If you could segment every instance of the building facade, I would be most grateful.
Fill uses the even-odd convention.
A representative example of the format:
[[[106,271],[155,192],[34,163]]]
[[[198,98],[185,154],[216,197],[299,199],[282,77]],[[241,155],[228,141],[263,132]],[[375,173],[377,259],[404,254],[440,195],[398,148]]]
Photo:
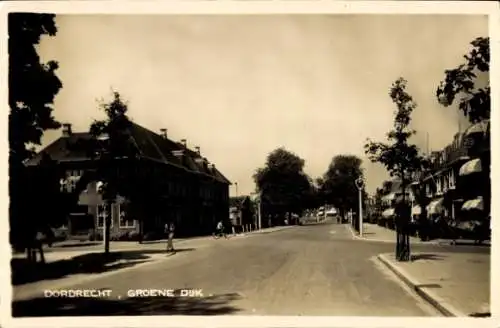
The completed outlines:
[[[98,191],[100,182],[92,174],[99,164],[89,156],[86,145],[92,137],[87,133],[74,133],[69,124],[64,124],[62,136],[26,163],[27,166],[34,166],[38,164],[43,154],[48,154],[65,173],[66,179],[61,180],[61,190],[75,195],[74,205],[70,211],[67,225],[61,227],[69,236],[102,235],[105,216],[111,216],[111,238],[117,240],[140,234],[153,239],[162,237],[165,223],[174,221],[177,235],[183,236],[210,233],[218,220],[228,220],[229,204],[229,191],[230,181],[211,163],[202,156],[199,146],[192,150],[188,148],[186,140],[175,142],[167,137],[167,129],[162,129],[158,134],[132,122],[129,133],[131,146],[136,148],[139,155],[132,159],[116,158],[113,163],[113,169],[127,171],[127,177],[134,177],[134,181],[129,183],[132,188],[143,189],[149,195],[146,191],[155,190],[155,199],[129,199],[119,196],[108,208]]]
[[[469,127],[464,133],[459,133],[455,135],[452,143],[440,151],[432,152],[429,157],[430,167],[412,184],[414,191],[422,196],[418,200],[418,204],[412,214],[422,215],[431,221],[437,221],[441,219],[451,226],[469,225],[470,221],[482,221],[489,217],[490,209],[491,186],[490,179],[490,158],[489,121],[484,121]]]

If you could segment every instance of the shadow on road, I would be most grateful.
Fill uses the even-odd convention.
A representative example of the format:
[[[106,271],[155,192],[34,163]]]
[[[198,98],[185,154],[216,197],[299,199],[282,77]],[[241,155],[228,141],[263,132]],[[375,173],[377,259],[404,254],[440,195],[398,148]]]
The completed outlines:
[[[173,298],[161,297],[155,297],[127,298],[122,300],[101,298],[40,298],[24,301],[13,302],[12,307],[12,317],[37,317],[60,316],[86,316],[113,315],[222,315],[233,314],[242,310],[230,305],[231,302],[240,299],[240,295],[233,293],[207,297],[192,298],[186,297],[177,297]]]
[[[31,263],[24,259],[12,259],[11,263],[12,277],[12,284],[13,286],[44,280],[51,280],[58,279],[75,274],[93,274],[107,272],[137,265],[137,264],[147,262],[151,260],[151,255],[164,253],[167,257],[174,254],[167,254],[165,250],[135,250],[131,251],[112,252],[106,256],[102,253],[90,253],[74,257],[70,259],[46,263]],[[183,249],[176,249],[176,253],[196,250],[193,248],[185,248]]]
[[[412,255],[411,258],[412,261],[425,260],[437,260],[439,261],[444,259],[444,257],[440,255],[423,253],[421,254]]]

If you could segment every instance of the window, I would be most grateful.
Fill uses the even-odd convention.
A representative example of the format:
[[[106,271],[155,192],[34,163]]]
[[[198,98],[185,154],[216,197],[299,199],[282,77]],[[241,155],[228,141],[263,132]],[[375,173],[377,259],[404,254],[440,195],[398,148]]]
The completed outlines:
[[[127,204],[120,204],[118,205],[119,215],[119,227],[122,228],[135,228],[135,221],[129,214],[130,212]]]
[[[447,174],[443,176],[442,186],[443,192],[446,192],[447,191],[449,186],[448,177],[448,172]]]
[[[426,193],[427,197],[432,197],[432,192],[430,184],[426,184]]]
[[[456,183],[455,179],[455,175],[453,170],[450,170],[449,174],[449,178],[448,182],[449,184],[449,188],[451,189],[455,188],[455,183]]]
[[[76,185],[81,176],[82,176],[83,172],[82,170],[70,170],[66,172],[66,178],[65,187],[67,192],[72,192],[76,187]]]
[[[102,204],[97,206],[97,227],[99,228],[103,228],[104,226],[104,221],[105,217],[109,215],[110,211],[108,210],[108,206],[104,204]],[[111,227],[113,226],[113,220],[111,220],[110,228]]]

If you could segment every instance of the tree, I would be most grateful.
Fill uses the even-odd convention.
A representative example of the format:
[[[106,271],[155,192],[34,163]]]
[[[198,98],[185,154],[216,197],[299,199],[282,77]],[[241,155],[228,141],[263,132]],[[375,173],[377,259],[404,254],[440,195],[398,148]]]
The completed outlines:
[[[396,217],[397,240],[396,255],[397,259],[401,261],[408,261],[410,254],[408,227],[411,213],[406,198],[406,191],[411,178],[414,173],[421,170],[424,160],[419,153],[417,146],[409,143],[409,138],[417,132],[410,129],[411,117],[412,112],[417,106],[412,97],[406,92],[407,82],[404,78],[399,78],[393,83],[389,94],[397,109],[395,113],[393,130],[388,133],[388,143],[375,142],[368,140],[365,146],[365,152],[371,161],[381,163],[388,171],[391,177],[397,177],[401,182],[401,198],[398,203],[398,209]]]
[[[358,202],[358,190],[355,184],[355,180],[363,177],[363,171],[361,167],[362,161],[360,158],[352,155],[338,155],[333,157],[329,166],[322,179],[322,186],[323,196],[326,203],[332,203],[339,209],[341,217],[345,215],[347,210],[357,208]]]
[[[280,217],[282,221],[285,213],[300,213],[305,207],[304,199],[310,190],[310,179],[303,171],[305,161],[299,157],[283,148],[278,148],[268,155],[265,167],[258,169],[253,177],[262,198],[263,207],[268,209],[269,214]]]
[[[109,254],[110,224],[110,210],[112,205],[120,194],[125,197],[132,198],[136,197],[143,201],[142,192],[148,190],[140,188],[142,179],[132,179],[137,176],[130,173],[135,159],[138,154],[138,149],[131,144],[130,139],[130,128],[132,123],[127,115],[128,107],[127,103],[123,101],[118,92],[113,92],[113,100],[107,103],[101,100],[100,107],[106,114],[106,119],[94,121],[90,127],[90,132],[93,142],[90,151],[93,159],[97,161],[96,178],[101,182],[99,191],[105,201],[108,213],[105,217],[104,222],[104,232],[105,254]],[[127,160],[128,166],[123,168],[122,162],[118,164],[118,158]]]
[[[458,107],[469,120],[472,123],[476,123],[482,120],[490,118],[491,105],[490,98],[489,71],[490,61],[489,38],[482,37],[478,37],[470,43],[473,48],[464,57],[466,62],[453,69],[445,70],[445,78],[440,84],[436,92],[437,99],[443,106],[447,107],[453,104],[458,96],[462,96],[458,101]],[[481,75],[487,75],[485,86],[481,86],[480,79]]]
[[[27,169],[23,163],[26,159],[33,157],[34,151],[32,145],[40,145],[43,134],[46,130],[57,129],[61,126],[52,115],[54,99],[63,85],[55,73],[58,67],[57,62],[53,61],[42,63],[37,53],[36,46],[40,41],[42,35],[56,36],[57,30],[53,15],[26,13],[10,13],[8,19],[8,33],[9,71],[8,76],[9,88],[9,130],[8,134],[9,142],[9,180],[11,241],[12,244],[26,243],[31,244],[37,233],[26,228],[29,226],[33,227],[31,217],[27,217],[26,205],[35,200],[30,196],[39,197],[30,191],[34,186],[26,181],[28,174]],[[36,220],[44,220],[49,217],[38,216]]]

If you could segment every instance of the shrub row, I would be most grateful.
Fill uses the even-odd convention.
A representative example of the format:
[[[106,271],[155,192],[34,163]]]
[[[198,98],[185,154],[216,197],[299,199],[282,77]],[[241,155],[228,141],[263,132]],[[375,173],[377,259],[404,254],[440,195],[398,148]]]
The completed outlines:
[[[139,241],[140,237],[139,233],[135,231],[124,231],[122,232],[112,232],[110,235],[110,241]],[[153,232],[149,232],[144,235],[143,240],[145,241],[158,240],[166,237],[163,235],[165,234]],[[88,238],[89,241],[103,241],[103,236],[102,232],[95,232],[89,233]]]

